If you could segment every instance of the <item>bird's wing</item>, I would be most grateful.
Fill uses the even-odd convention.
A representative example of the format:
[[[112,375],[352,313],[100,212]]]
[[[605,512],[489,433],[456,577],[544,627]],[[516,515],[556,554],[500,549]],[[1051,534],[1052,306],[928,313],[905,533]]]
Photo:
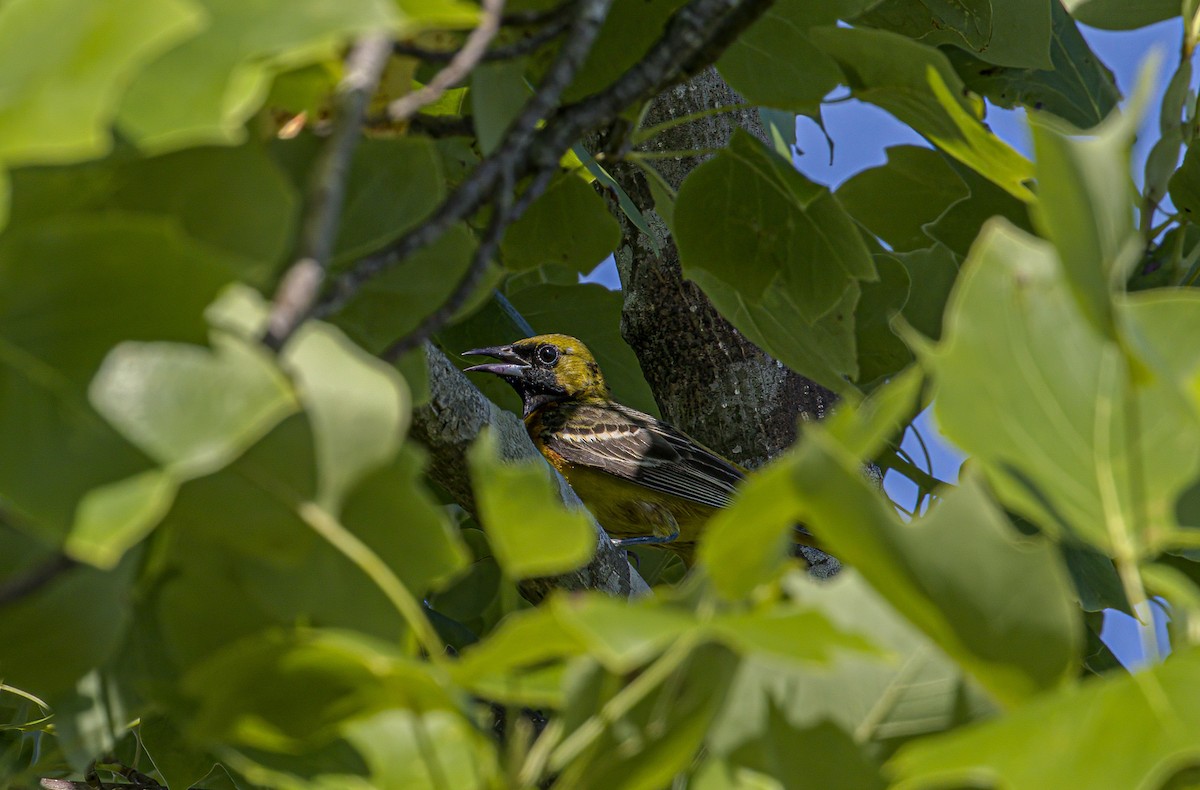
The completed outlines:
[[[677,430],[641,412],[614,404],[610,406],[579,406],[562,425],[544,434],[542,438],[547,447],[569,463],[597,469],[657,491],[712,507],[729,506],[736,485],[744,476],[742,471]]]

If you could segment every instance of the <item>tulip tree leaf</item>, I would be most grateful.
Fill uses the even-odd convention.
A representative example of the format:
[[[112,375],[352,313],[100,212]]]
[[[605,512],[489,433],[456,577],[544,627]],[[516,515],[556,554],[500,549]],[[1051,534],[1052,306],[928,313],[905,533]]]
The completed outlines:
[[[1052,247],[999,221],[987,226],[965,264],[947,313],[942,342],[927,360],[938,387],[934,410],[942,431],[981,465],[1002,502],[1049,530],[1068,530],[1109,551],[1117,530],[1132,536],[1143,524],[1174,524],[1174,500],[1200,467],[1200,425],[1191,406],[1170,378],[1134,376],[1121,349],[1103,335],[1082,314]],[[1155,348],[1173,344],[1160,325],[1139,323],[1136,312],[1129,313],[1134,338],[1151,332]],[[1134,497],[1133,473],[1142,480]],[[1138,431],[1130,431],[1128,420],[1137,420]],[[1136,455],[1140,461],[1132,467],[1128,459]]]
[[[512,578],[528,578],[564,572],[581,566],[589,560],[597,545],[597,536],[586,513],[568,510],[559,499],[548,469],[541,461],[525,460],[516,462],[506,461],[498,457],[494,438],[485,431],[474,444],[469,455],[472,483],[481,520],[502,569]]]
[[[1033,177],[1032,166],[1026,159],[984,127],[980,120],[980,106],[968,99],[962,82],[943,53],[900,35],[881,30],[840,28],[821,28],[812,32],[816,43],[838,61],[856,98],[875,104],[910,126],[941,150],[976,171],[1022,201],[1028,201],[1033,197],[1025,182]]]

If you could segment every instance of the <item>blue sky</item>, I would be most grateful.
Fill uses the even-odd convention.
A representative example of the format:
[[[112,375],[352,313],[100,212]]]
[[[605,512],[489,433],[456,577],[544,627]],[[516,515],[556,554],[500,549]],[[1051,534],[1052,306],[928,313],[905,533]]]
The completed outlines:
[[[902,144],[928,145],[922,138],[879,108],[854,100],[827,105],[823,110],[826,129],[835,144],[832,158],[824,135],[814,122],[806,118],[798,119],[796,167],[814,181],[835,188],[857,172],[886,163],[885,148]],[[1157,138],[1157,111],[1164,88],[1177,62],[1183,24],[1178,18],[1133,31],[1108,32],[1082,26],[1083,34],[1099,58],[1114,72],[1119,88],[1127,97],[1132,90],[1142,65],[1152,51],[1158,48],[1162,63],[1155,90],[1133,153],[1134,178],[1140,183],[1146,154]],[[1126,615],[1110,612],[1106,618],[1104,639],[1125,666],[1134,667],[1153,659],[1155,644],[1167,646],[1164,618],[1156,618],[1155,638]],[[941,438],[926,412],[916,423],[931,453],[935,477],[954,482],[963,456]],[[998,135],[1029,157],[1032,153],[1024,111],[989,108],[987,122]],[[916,490],[900,477],[891,474],[884,484],[893,500],[910,507]],[[615,288],[620,287],[611,258],[586,279]],[[910,435],[903,446],[918,458],[919,447]]]

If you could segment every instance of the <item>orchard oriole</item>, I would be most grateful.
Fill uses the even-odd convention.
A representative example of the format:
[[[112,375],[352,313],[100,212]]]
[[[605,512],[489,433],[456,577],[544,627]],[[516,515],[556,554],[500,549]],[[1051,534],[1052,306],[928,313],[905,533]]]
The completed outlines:
[[[522,399],[524,423],[537,449],[567,480],[576,493],[618,545],[661,544],[689,560],[696,541],[705,524],[717,509],[728,506],[746,472],[680,431],[651,416],[615,402],[594,357],[579,340],[559,333],[527,338],[508,345],[474,349],[463,354],[489,356],[501,361],[469,367],[465,370],[495,374],[509,383]]]

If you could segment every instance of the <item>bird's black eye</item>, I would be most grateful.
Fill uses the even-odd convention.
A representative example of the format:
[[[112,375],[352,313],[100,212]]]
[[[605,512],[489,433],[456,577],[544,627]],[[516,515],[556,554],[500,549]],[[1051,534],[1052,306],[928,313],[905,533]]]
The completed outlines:
[[[549,366],[556,364],[559,358],[559,352],[557,348],[552,345],[547,344],[543,344],[536,349],[536,355],[538,360],[543,364]]]

